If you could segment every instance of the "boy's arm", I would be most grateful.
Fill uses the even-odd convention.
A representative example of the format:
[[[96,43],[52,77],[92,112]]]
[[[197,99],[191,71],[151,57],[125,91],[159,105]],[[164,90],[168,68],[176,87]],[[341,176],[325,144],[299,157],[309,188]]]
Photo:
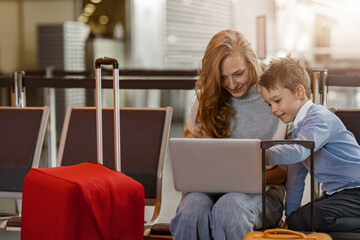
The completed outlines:
[[[308,173],[307,169],[304,167],[302,163],[297,163],[288,166],[288,176],[286,184],[286,209],[285,214],[287,215],[296,210],[300,205],[302,199],[305,182],[305,179]]]
[[[278,145],[270,148],[266,150],[266,157],[268,165],[278,165],[291,164],[301,162],[305,160],[310,154],[310,150],[300,145],[294,144],[287,145]],[[307,117],[302,124],[301,128],[293,139],[298,140],[309,140],[315,142],[315,146],[314,151],[316,151],[324,146],[328,142],[330,135],[330,130],[327,124],[315,115],[313,116],[307,116]],[[296,129],[292,131],[297,131]]]
[[[277,145],[270,148],[266,150],[266,164],[269,165],[285,165],[294,164],[300,162],[301,162],[307,158],[310,154],[310,150],[300,145],[296,144],[289,144],[287,145]],[[300,140],[297,138],[295,138],[295,140]]]

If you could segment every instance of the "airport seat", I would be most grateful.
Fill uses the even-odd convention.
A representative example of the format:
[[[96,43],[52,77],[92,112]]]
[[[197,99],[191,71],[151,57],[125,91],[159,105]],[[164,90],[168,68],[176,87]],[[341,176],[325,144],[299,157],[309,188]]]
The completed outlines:
[[[0,190],[0,198],[21,198],[23,182],[25,176],[31,168],[38,167],[47,123],[49,115],[48,107],[0,107]]]
[[[144,224],[144,235],[149,227],[156,223],[159,217],[161,205],[163,166],[168,142],[170,125],[172,116],[172,107],[165,108],[121,108],[120,112],[121,158],[121,169],[123,173],[139,182],[144,186],[145,192],[145,204],[148,206],[154,206],[154,211],[150,221]],[[96,163],[96,107],[73,107],[69,106],[67,110],[65,117],[59,148],[57,162],[57,166],[68,166],[80,163],[85,160]],[[113,119],[113,112],[112,108],[103,108],[103,155],[104,166],[115,170],[114,158]]]
[[[353,133],[358,143],[360,143],[360,124],[359,126],[360,118],[360,109],[342,109],[330,108],[328,109],[337,115],[344,124],[347,129]],[[360,233],[340,232],[332,232],[328,234],[334,239],[332,240],[347,240],[360,239]]]
[[[147,229],[147,233],[148,234],[144,235],[144,240],[162,240],[166,239],[169,240],[173,239],[170,229],[170,224],[168,223],[157,223],[152,226],[151,226]]]
[[[336,114],[344,124],[349,131],[353,133],[358,143],[360,143],[360,123],[359,125],[360,119],[360,109],[342,109],[330,108],[329,110]]]
[[[31,168],[37,168],[39,164],[41,152],[43,145],[45,131],[49,116],[49,111],[47,106],[43,107],[0,107],[0,198],[21,199],[22,197],[23,183],[25,176]],[[19,225],[16,229],[20,230]]]
[[[332,238],[334,240],[359,240],[360,238],[360,233],[343,232],[330,232],[332,233],[328,233]]]
[[[324,104],[324,100],[326,100],[326,96],[327,90],[329,86],[354,87],[358,86],[358,77],[354,76],[338,75],[334,74],[328,75],[326,69],[320,70],[320,75],[318,81],[314,77],[312,82],[314,90],[318,89],[315,94],[315,98],[318,99],[320,104]],[[348,130],[353,133],[358,143],[360,143],[360,127],[359,123],[360,119],[360,109],[336,109],[330,107],[329,110],[336,114],[344,124]],[[360,239],[360,233],[340,232],[332,232],[328,234],[335,240],[347,240]]]

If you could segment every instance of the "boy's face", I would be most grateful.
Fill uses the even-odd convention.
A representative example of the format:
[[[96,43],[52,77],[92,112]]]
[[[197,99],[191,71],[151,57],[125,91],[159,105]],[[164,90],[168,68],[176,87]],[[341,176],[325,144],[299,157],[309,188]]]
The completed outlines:
[[[286,123],[292,122],[295,118],[298,112],[302,106],[306,101],[304,103],[304,96],[300,93],[304,88],[300,85],[298,86],[295,93],[286,88],[281,87],[277,84],[275,89],[268,91],[265,87],[261,86],[261,94],[264,100],[268,105],[271,109],[272,113],[282,121]]]

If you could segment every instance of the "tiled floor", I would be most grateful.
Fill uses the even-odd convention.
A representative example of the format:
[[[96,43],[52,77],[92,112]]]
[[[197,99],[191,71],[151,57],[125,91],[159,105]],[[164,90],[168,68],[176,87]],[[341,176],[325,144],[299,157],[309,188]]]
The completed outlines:
[[[20,240],[20,232],[8,231],[3,230],[5,229],[0,229],[0,239],[3,240]]]

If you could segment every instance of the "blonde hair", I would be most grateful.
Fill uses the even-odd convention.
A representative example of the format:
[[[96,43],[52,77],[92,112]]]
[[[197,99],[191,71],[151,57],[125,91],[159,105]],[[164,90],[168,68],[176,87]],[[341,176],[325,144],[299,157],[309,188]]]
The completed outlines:
[[[287,57],[281,58],[275,58],[271,60],[269,65],[261,77],[259,84],[264,87],[269,91],[275,89],[277,84],[281,87],[286,88],[293,92],[296,92],[296,86],[300,85],[304,86],[306,95],[310,99],[311,97],[310,78],[306,70],[305,66],[300,59],[292,58],[289,54]]]
[[[199,104],[196,122],[200,124],[200,128],[209,136],[215,138],[222,138],[229,137],[230,120],[235,120],[235,112],[233,107],[231,104],[231,94],[226,90],[221,87],[221,82],[220,78],[221,74],[221,65],[224,59],[229,56],[235,54],[240,54],[247,62],[249,70],[250,86],[258,83],[261,73],[261,69],[258,63],[256,55],[247,39],[239,32],[230,29],[221,31],[214,35],[208,44],[203,58],[199,78],[196,83],[195,88]]]

